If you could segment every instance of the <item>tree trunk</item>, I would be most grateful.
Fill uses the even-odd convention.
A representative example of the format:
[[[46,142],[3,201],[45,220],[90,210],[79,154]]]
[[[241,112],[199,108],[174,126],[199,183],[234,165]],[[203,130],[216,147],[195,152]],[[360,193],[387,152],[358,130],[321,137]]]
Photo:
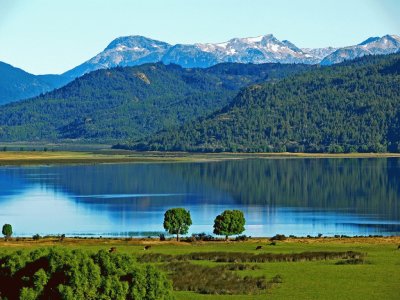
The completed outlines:
[[[177,233],[177,240],[179,243],[179,235],[181,227],[179,227]]]
[[[226,241],[228,241],[228,235],[226,235]]]

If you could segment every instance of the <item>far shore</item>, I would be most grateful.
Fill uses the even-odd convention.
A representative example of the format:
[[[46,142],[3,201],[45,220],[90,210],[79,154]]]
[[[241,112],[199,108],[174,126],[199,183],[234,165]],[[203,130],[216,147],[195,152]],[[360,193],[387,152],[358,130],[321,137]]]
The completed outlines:
[[[0,152],[0,165],[39,165],[62,164],[89,164],[112,163],[140,163],[163,162],[204,162],[243,159],[252,159],[256,158],[265,159],[313,158],[400,158],[400,153],[343,153],[339,154],[323,153],[225,153],[199,153],[177,152],[140,152],[117,150],[102,149],[93,151],[6,151]]]

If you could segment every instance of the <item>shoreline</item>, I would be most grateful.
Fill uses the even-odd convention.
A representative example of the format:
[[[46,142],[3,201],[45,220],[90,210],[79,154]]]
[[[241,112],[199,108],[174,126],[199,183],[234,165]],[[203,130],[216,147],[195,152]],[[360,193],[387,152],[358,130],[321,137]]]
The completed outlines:
[[[16,247],[45,246],[84,246],[135,245],[176,245],[181,246],[198,245],[196,246],[207,245],[236,244],[251,244],[270,243],[272,238],[266,237],[252,237],[244,241],[236,241],[233,239],[226,241],[223,238],[215,240],[205,241],[201,240],[197,241],[191,241],[183,239],[178,242],[174,238],[170,238],[164,241],[160,241],[159,238],[145,238],[135,237],[131,238],[121,237],[65,237],[61,242],[59,237],[55,236],[49,237],[42,237],[38,240],[35,240],[31,237],[13,237],[7,241],[3,238],[0,238],[0,249]],[[395,245],[400,245],[400,235],[398,236],[370,236],[342,237],[313,237],[309,238],[305,237],[298,237],[292,238],[288,237],[284,240],[275,241],[280,244],[307,244],[324,245],[339,244],[344,245],[348,244]]]
[[[199,162],[212,162],[228,160],[257,159],[298,159],[305,158],[316,159],[339,158],[343,159],[374,158],[400,158],[400,153],[347,153],[341,154],[319,153],[290,153],[286,152],[282,153],[200,153],[178,152],[143,152],[103,150],[97,151],[8,151],[0,152],[0,166],[46,165],[61,164],[96,164],[119,163],[167,163],[172,162],[176,163]]]

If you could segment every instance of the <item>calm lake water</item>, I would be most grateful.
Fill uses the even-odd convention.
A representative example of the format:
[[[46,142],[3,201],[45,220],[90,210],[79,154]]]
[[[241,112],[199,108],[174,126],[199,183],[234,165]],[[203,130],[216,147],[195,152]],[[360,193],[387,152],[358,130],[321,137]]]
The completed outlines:
[[[171,207],[183,207],[191,211],[193,223],[189,233],[212,233],[214,217],[226,209],[239,209],[243,211],[247,222],[244,234],[252,236],[271,236],[281,234],[302,236],[322,234],[328,236],[337,235],[400,235],[400,159],[250,159],[246,160],[198,163],[169,163],[115,164],[26,167],[0,167],[0,224],[11,223],[16,236],[59,234],[89,236],[155,236],[162,232],[163,213]]]

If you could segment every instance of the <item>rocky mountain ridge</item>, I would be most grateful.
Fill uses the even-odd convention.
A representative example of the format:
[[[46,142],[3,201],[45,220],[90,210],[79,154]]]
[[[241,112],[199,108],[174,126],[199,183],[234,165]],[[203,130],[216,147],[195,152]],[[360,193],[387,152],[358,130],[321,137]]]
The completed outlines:
[[[371,37],[357,45],[340,48],[329,47],[321,48],[300,48],[288,40],[278,40],[272,33],[258,37],[234,38],[222,43],[210,43],[178,44],[174,45],[137,35],[117,38],[113,41],[99,54],[80,65],[64,73],[64,76],[75,78],[94,70],[119,66],[131,66],[162,61],[166,64],[176,64],[186,68],[206,68],[222,62],[250,63],[256,64],[265,63],[282,63],[291,64],[295,63],[331,65],[366,55],[389,54],[400,51],[400,37],[396,35],[386,35],[382,37]]]

